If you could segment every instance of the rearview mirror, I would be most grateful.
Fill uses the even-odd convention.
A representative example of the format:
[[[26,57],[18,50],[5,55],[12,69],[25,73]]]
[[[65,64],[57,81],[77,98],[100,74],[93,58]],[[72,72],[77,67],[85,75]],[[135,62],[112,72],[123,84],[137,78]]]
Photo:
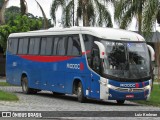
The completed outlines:
[[[102,60],[104,57],[105,49],[104,45],[100,42],[96,41],[93,42],[98,46],[99,50],[99,55]]]
[[[152,62],[155,61],[155,52],[153,48],[149,45],[147,45],[148,49],[150,53],[150,57]]]

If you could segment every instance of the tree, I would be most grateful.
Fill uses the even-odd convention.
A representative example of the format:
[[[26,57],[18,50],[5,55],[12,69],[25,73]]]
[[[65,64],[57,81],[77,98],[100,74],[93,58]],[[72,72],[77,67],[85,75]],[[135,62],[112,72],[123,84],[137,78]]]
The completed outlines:
[[[14,19],[10,19],[10,21],[7,21],[9,22],[5,25],[0,26],[0,44],[5,52],[6,48],[7,39],[9,35],[9,34],[17,32],[24,32],[28,31],[39,30],[41,27],[42,29],[42,21],[41,19],[29,18],[28,16],[24,15],[23,16],[19,15]]]
[[[156,18],[158,11],[159,0],[118,0],[116,1],[115,2],[115,18],[119,24],[121,29],[126,29],[131,22],[133,17],[135,17],[137,19],[138,25],[138,30],[141,35],[142,31],[146,33],[148,35],[151,31],[153,28],[154,24],[156,20]]]
[[[9,0],[0,0],[0,25],[6,24],[5,23],[5,18],[4,17],[5,9]]]
[[[56,23],[56,17],[55,15],[58,8],[61,7],[63,12],[62,19],[62,23],[65,27],[74,25],[75,22],[76,24],[77,26],[82,19],[83,22],[83,26],[104,26],[112,27],[111,15],[110,14],[108,11],[108,10],[104,4],[104,1],[107,1],[105,0],[71,0],[67,0],[69,1],[63,0],[53,0],[53,2],[51,6],[51,16],[54,22],[55,25]],[[74,21],[74,17],[76,18],[76,22]],[[106,0],[109,2],[111,0]],[[75,7],[76,5],[76,9]]]
[[[160,26],[160,8],[159,8],[157,16],[157,22]]]
[[[7,39],[12,30],[11,29],[8,25],[4,25],[0,26],[0,45],[3,49],[4,52],[6,49],[7,43]]]
[[[16,19],[16,15],[17,16],[21,14],[21,11],[19,7],[15,6],[10,6],[12,7],[6,8],[4,18],[5,16],[5,22],[8,23],[8,21],[12,21],[9,19]]]
[[[23,15],[23,16],[19,14],[20,15],[18,15],[13,19],[9,19],[9,20],[6,25],[4,25],[0,26],[0,44],[2,47],[4,52],[6,49],[6,45],[7,39],[9,35],[9,34],[19,32],[25,32],[29,31],[38,30],[42,28],[42,19],[38,18],[31,18],[26,15]]]
[[[27,6],[28,8],[26,0],[20,0],[20,3],[21,15],[26,15],[28,13],[28,9]],[[40,9],[44,18],[43,21],[44,19],[44,29],[47,29],[48,27],[48,21],[46,17],[45,13],[42,7],[37,0],[35,0],[35,1]]]
[[[20,0],[20,3],[21,15],[24,15],[28,13],[27,4],[26,0]]]
[[[10,23],[8,24],[13,24],[10,22],[12,22],[18,17],[16,16],[20,16],[21,15],[21,11],[19,7],[15,6],[10,6],[12,7],[6,8],[5,16],[5,20],[7,24]],[[53,26],[51,22],[51,19],[47,19],[47,17],[44,21],[44,17],[42,17],[34,16],[34,15],[30,13],[26,13],[28,14],[24,14],[30,18],[35,19],[42,21],[42,28],[39,29],[45,29],[49,27],[52,27]],[[47,20],[47,24],[46,26],[46,22]]]
[[[36,1],[38,0],[35,0],[41,11],[44,18],[44,28],[47,29],[48,27],[48,21],[44,11],[42,7],[39,3],[39,2]]]

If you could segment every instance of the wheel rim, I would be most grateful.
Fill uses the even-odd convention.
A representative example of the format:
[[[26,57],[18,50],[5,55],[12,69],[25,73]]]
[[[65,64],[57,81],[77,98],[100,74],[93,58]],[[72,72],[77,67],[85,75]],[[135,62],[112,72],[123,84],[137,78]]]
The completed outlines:
[[[22,85],[23,91],[26,92],[27,90],[26,81],[25,83],[23,79]]]
[[[82,89],[80,84],[78,87],[78,94],[76,95],[81,96],[82,92]]]

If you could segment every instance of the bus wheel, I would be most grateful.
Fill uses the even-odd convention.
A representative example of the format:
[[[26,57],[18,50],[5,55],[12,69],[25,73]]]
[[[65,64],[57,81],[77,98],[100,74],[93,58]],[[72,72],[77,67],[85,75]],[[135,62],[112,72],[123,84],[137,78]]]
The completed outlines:
[[[84,96],[82,83],[80,82],[79,81],[77,89],[77,93],[78,101],[82,103],[85,102],[86,98]]]
[[[23,77],[22,80],[22,89],[23,93],[27,94],[31,93],[31,88],[28,87],[28,81],[27,77]]]
[[[117,104],[121,105],[124,104],[125,100],[117,100]]]

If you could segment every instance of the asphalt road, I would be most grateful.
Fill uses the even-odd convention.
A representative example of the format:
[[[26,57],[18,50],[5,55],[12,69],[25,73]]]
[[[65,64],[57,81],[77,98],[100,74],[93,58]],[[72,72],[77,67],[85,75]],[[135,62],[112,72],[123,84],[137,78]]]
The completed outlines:
[[[2,90],[14,93],[19,97],[19,101],[15,102],[12,102],[0,101],[0,111],[74,111],[114,111],[112,112],[117,111],[160,111],[160,108],[157,107],[147,106],[142,105],[134,103],[135,102],[126,101],[124,105],[118,105],[117,106],[116,101],[103,101],[89,100],[88,99],[86,103],[79,103],[77,100],[76,96],[66,95],[60,96],[56,96],[52,94],[52,92],[47,91],[43,91],[36,94],[27,95],[22,93],[22,91],[21,87],[9,86],[11,87],[0,87],[0,90]],[[93,119],[103,119],[101,118],[97,117]],[[93,113],[94,116],[97,113]],[[90,117],[86,119],[92,119]],[[67,118],[70,119],[75,119],[73,118]],[[75,118],[78,119],[82,119],[80,118]],[[118,119],[122,119],[120,118],[115,118]],[[133,113],[131,112],[130,112],[131,114]],[[135,118],[130,118],[133,119]]]

